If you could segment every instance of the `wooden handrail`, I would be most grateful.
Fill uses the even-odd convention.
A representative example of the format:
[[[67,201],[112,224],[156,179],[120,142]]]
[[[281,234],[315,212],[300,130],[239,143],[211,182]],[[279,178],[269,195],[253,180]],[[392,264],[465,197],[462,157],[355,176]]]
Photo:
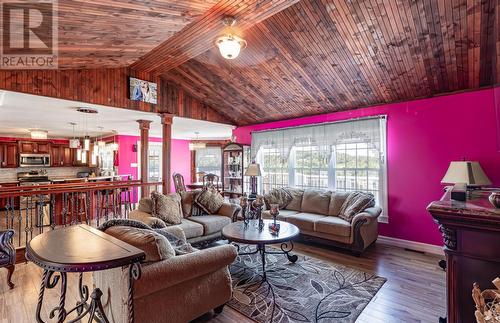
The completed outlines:
[[[63,188],[67,187],[71,188],[78,187],[87,187],[98,186],[102,184],[106,185],[107,184],[124,183],[128,183],[132,184],[143,183],[139,180],[124,180],[126,181],[120,180],[122,181],[113,181],[91,182],[84,182],[62,183],[58,183],[42,185],[22,186],[16,186],[0,187],[0,192],[17,191],[23,190],[23,191],[36,189],[57,188]]]
[[[157,186],[161,186],[163,182],[147,182],[143,183],[140,181],[115,181],[111,182],[88,183],[68,184],[55,184],[40,186],[24,186],[12,187],[8,189],[0,191],[0,198],[7,198],[23,196],[42,195],[52,194],[71,193],[105,190],[117,189],[135,187]]]

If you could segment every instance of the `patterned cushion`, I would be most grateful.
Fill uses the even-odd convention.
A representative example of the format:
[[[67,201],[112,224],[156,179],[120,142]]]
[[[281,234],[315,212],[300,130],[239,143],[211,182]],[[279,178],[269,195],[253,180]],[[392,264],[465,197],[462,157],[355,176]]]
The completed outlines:
[[[195,198],[196,204],[204,211],[209,214],[216,214],[218,210],[223,206],[224,200],[223,196],[212,186],[208,186],[203,189]]]
[[[141,198],[139,202],[138,209],[139,211],[151,214],[152,212],[152,199],[149,197],[145,197],[147,198]]]
[[[185,191],[179,192],[179,193],[181,197],[181,202],[183,214],[184,218],[187,218],[193,215],[193,205],[195,200],[197,196],[201,191],[199,190],[194,190],[192,191]]]
[[[359,192],[351,192],[343,204],[340,210],[339,217],[351,223],[353,217],[367,208],[371,207],[375,205],[375,200],[373,194],[369,193]]]
[[[113,226],[105,230],[106,233],[135,247],[142,250],[146,255],[145,262],[154,262],[166,259],[175,256],[175,251],[167,239],[163,236],[149,229],[142,229],[134,227],[124,226]]]
[[[286,189],[282,188],[275,188],[277,189],[272,189],[269,193],[264,195],[264,201],[267,209],[270,209],[270,205],[273,204],[278,204],[280,209],[284,209],[292,200],[292,196]]]
[[[171,224],[180,224],[183,217],[182,215],[181,200],[180,196],[177,194],[164,195],[155,191],[151,193],[152,205],[152,215],[161,219],[166,223]]]
[[[338,216],[342,207],[343,204],[350,194],[350,192],[346,192],[338,191],[336,192],[332,192],[331,199],[330,201],[328,215],[334,216]]]

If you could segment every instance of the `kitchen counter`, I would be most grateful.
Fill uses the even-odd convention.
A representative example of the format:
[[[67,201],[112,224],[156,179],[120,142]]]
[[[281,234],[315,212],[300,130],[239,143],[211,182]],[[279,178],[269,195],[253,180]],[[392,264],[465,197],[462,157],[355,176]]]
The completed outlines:
[[[122,180],[122,176],[117,175],[119,176],[107,176],[89,177],[85,178],[69,177],[56,178],[52,177],[48,179],[53,183],[72,182],[85,182],[89,181],[90,182],[103,181]]]

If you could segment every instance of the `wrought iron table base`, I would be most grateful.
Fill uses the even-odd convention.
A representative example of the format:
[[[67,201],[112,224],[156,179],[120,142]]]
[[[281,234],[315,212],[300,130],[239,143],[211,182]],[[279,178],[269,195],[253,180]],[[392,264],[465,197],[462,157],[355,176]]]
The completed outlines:
[[[36,311],[36,319],[38,323],[45,323],[40,315],[44,297],[45,289],[54,289],[61,279],[59,305],[52,309],[49,314],[49,318],[53,319],[57,313],[57,322],[62,323],[72,312],[76,311],[77,317],[67,322],[72,323],[80,322],[85,316],[89,315],[88,323],[96,321],[100,323],[109,323],[104,311],[101,300],[103,293],[99,288],[95,288],[90,296],[88,286],[83,284],[83,273],[79,272],[79,293],[80,299],[74,307],[68,311],[65,308],[67,285],[67,272],[57,272],[44,269],[41,283]],[[129,267],[129,293],[128,298],[129,322],[133,322],[133,282],[140,278],[140,268],[139,264],[135,263]],[[90,297],[90,303],[88,302]]]
[[[298,260],[298,256],[290,254],[294,247],[293,241],[285,242],[280,244],[281,251],[266,251],[266,244],[256,244],[256,250],[251,252],[240,252],[240,248],[238,244],[233,244],[237,247],[239,256],[257,254],[255,253],[260,253],[261,257],[262,273],[263,281],[267,281],[266,266],[266,259],[265,254],[275,254],[286,255],[288,261],[294,263]]]

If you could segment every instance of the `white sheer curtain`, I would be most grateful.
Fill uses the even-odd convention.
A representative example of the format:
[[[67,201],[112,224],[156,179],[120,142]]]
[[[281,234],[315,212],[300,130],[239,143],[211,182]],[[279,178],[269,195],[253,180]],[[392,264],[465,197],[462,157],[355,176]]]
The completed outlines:
[[[360,119],[355,119],[338,122],[319,124],[256,132],[252,133],[251,158],[264,164],[264,174],[267,168],[274,168],[268,165],[272,159],[271,152],[280,157],[282,161],[274,164],[286,163],[289,174],[288,185],[300,187],[323,187],[327,180],[329,189],[349,191],[354,190],[360,190],[373,193],[384,210],[383,216],[387,214],[386,129],[386,116],[377,116]],[[324,164],[328,164],[328,175],[325,175]],[[270,183],[268,188],[273,188]]]

